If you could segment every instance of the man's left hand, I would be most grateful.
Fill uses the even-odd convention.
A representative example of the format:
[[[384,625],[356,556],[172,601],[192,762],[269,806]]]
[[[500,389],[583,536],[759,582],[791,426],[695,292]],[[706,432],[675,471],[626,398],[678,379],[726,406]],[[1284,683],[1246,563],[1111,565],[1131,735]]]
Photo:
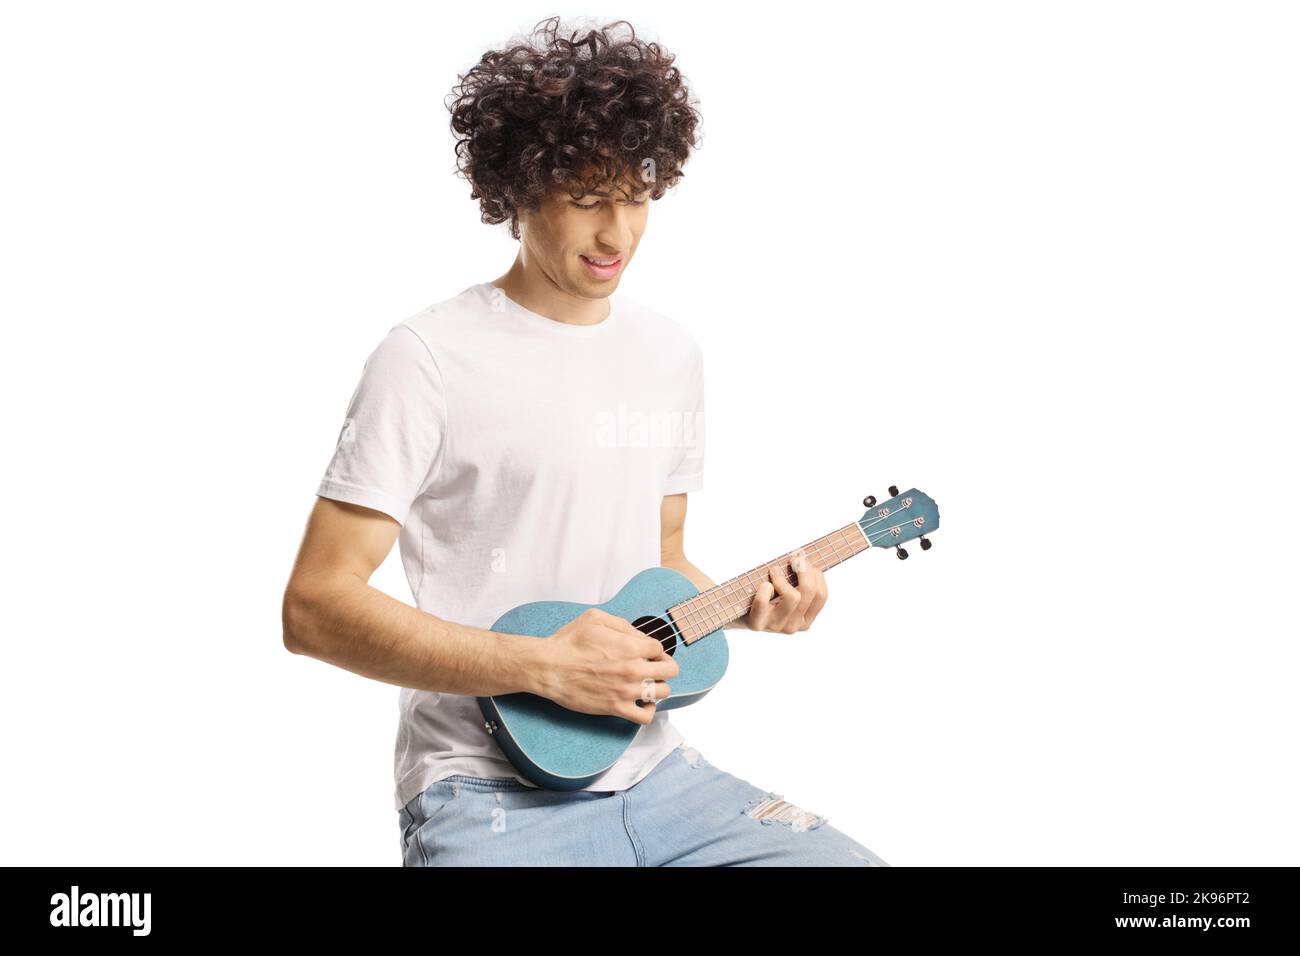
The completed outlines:
[[[769,565],[769,580],[758,583],[750,610],[739,622],[752,630],[790,634],[808,629],[826,602],[828,593],[824,573],[798,551],[790,562],[796,577],[796,584],[790,584],[785,569]]]

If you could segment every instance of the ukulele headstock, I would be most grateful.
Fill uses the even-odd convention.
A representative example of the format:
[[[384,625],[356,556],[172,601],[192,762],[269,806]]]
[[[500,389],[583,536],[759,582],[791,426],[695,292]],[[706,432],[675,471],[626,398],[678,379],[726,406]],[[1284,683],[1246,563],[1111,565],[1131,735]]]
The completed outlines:
[[[919,538],[923,550],[929,550],[931,543],[925,535],[939,528],[939,513],[936,503],[928,496],[914,488],[901,493],[895,485],[888,488],[891,498],[877,505],[875,496],[869,496],[862,501],[867,510],[858,522],[871,547],[894,547],[899,559],[906,559],[909,553],[900,546],[905,542]]]

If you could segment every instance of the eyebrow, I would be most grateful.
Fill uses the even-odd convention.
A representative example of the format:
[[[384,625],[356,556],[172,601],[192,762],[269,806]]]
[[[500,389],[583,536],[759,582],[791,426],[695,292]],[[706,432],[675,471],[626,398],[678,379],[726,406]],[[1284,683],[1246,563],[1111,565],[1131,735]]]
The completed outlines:
[[[579,202],[588,200],[592,198],[610,198],[613,193],[601,191],[593,191],[585,194],[578,199],[572,201]],[[634,200],[638,198],[644,198],[649,196],[650,192],[648,188],[631,194],[621,191],[620,192],[619,198]]]

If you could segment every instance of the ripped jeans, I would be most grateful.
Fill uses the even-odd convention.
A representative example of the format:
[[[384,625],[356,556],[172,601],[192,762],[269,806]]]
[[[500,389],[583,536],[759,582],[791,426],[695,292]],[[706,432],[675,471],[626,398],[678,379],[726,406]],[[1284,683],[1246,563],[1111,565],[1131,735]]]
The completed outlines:
[[[639,782],[621,791],[553,791],[529,787],[514,779],[453,775],[435,782],[399,811],[403,866],[882,866],[890,865],[819,817],[710,765],[698,751],[682,743]]]

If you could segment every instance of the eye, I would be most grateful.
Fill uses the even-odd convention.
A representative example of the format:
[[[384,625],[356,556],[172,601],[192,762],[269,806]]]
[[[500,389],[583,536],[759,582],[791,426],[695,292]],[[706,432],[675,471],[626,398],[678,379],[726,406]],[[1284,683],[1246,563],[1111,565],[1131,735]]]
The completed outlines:
[[[593,209],[600,205],[599,201],[588,204],[584,204],[574,201],[570,201],[570,205],[576,208],[587,210]],[[620,204],[641,206],[646,204],[647,199],[643,199],[636,201],[620,200]]]

